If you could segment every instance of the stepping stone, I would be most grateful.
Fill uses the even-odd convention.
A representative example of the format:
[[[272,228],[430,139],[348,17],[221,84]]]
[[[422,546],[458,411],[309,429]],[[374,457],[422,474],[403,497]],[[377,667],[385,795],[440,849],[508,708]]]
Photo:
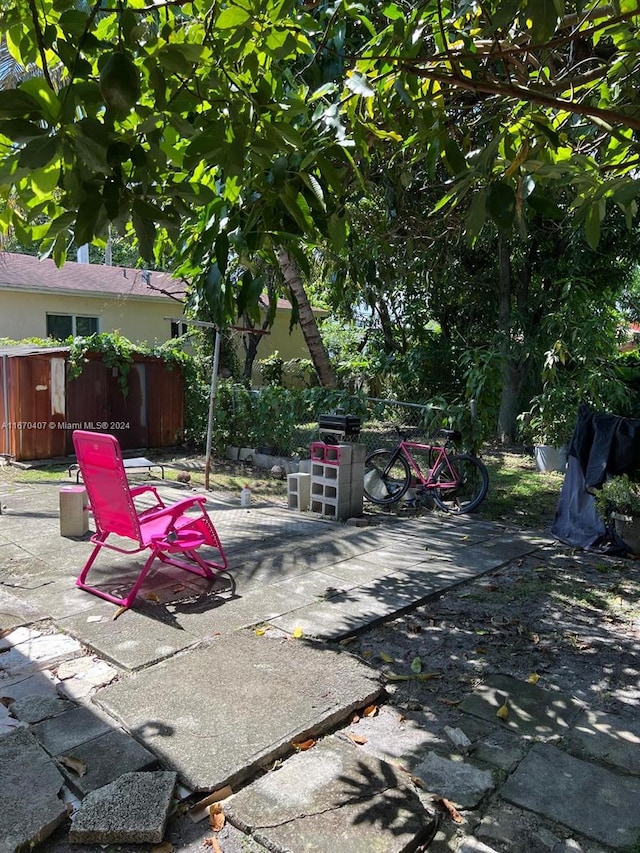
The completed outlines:
[[[176,781],[176,774],[172,772],[156,771],[157,772],[127,773],[112,783],[88,794],[74,817],[68,840],[73,843],[96,843],[100,844],[129,843],[160,843],[163,839]]]
[[[426,789],[432,793],[450,800],[459,808],[468,809],[476,807],[487,793],[495,787],[491,771],[480,769],[462,760],[453,760],[440,756],[435,753],[431,753],[413,769],[413,773],[423,781]]]
[[[564,693],[546,690],[527,682],[503,675],[492,675],[487,677],[484,683],[470,695],[466,697],[459,707],[464,712],[510,729],[523,736],[540,738],[566,734],[583,707],[580,702]],[[504,722],[497,717],[497,711],[506,699],[508,707],[508,718]]]
[[[277,771],[264,775],[234,796],[224,808],[229,820],[271,851],[309,851],[313,853],[335,853],[337,849],[356,853],[397,853],[415,849],[421,842],[429,839],[434,829],[434,816],[426,810],[416,792],[407,782],[408,776],[389,764],[364,753],[358,747],[330,736],[307,751],[297,753],[285,761]]]
[[[580,758],[591,759],[611,765],[629,773],[640,776],[640,720],[636,717],[595,712],[588,710],[581,716],[567,736],[565,742],[568,750]]]
[[[29,849],[49,836],[67,817],[67,811],[58,794],[65,781],[51,759],[26,729],[19,729],[0,738],[0,765],[3,769],[0,781],[0,798],[2,805],[0,812],[0,853],[14,853],[19,850]]]
[[[213,790],[226,784],[235,784],[291,750],[291,742],[304,735],[324,733],[351,715],[353,711],[369,704],[382,692],[377,672],[344,650],[327,649],[302,640],[283,640],[240,633],[216,638],[208,648],[196,650],[141,671],[98,691],[93,699],[178,773],[185,784],[194,790]]]
[[[29,724],[37,723],[43,720],[58,716],[73,708],[72,703],[57,697],[42,696],[37,694],[22,697],[11,704],[10,709],[12,715],[17,719]]]
[[[560,823],[600,843],[620,849],[634,847],[640,837],[640,779],[614,772],[590,762],[586,762],[569,755],[551,744],[536,744],[501,789],[500,794],[507,801]]]

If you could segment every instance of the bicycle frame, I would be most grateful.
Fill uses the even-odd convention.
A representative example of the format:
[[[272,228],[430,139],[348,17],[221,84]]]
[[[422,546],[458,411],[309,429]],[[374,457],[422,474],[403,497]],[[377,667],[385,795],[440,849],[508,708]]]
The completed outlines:
[[[433,445],[401,439],[397,448],[398,455],[404,455],[411,469],[415,474],[424,488],[428,489],[437,486],[441,491],[457,488],[458,475],[451,463],[447,452],[446,443],[442,445]],[[425,477],[420,466],[411,453],[411,449],[429,451],[429,462],[430,466]],[[433,471],[439,469],[444,461],[451,476],[451,483],[440,479],[436,482],[433,476]],[[432,452],[436,455],[433,463],[431,459]]]

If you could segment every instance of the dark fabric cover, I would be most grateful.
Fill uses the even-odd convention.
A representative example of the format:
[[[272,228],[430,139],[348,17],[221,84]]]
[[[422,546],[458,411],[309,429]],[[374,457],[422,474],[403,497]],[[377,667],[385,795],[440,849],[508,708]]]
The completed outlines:
[[[607,477],[618,474],[637,472],[640,468],[640,419],[626,418],[610,414],[593,412],[585,405],[580,405],[578,413],[578,418],[568,452],[568,466],[551,532],[558,539],[568,544],[584,548],[604,548],[608,550],[626,549],[607,528],[596,510],[592,492],[603,484]]]

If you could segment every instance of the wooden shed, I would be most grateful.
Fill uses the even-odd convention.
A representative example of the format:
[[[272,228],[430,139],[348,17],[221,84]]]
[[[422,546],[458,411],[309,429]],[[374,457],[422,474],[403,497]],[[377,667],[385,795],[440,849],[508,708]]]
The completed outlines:
[[[107,367],[100,353],[88,353],[81,375],[69,380],[69,347],[52,348],[24,345],[0,347],[0,453],[19,461],[55,458],[73,454],[72,435],[73,429],[85,429],[111,433],[117,437],[123,450],[142,450],[172,446],[181,442],[184,422],[184,387],[181,367],[151,356],[134,354],[125,395],[119,385],[117,370]]]

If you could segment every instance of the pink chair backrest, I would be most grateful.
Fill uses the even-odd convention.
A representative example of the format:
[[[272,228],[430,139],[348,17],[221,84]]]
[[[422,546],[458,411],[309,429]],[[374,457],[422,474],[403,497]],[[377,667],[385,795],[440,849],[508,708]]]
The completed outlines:
[[[79,465],[96,525],[103,533],[112,533],[139,541],[141,537],[137,513],[130,491],[124,468],[119,444],[113,435],[77,430],[73,434],[73,441]]]

